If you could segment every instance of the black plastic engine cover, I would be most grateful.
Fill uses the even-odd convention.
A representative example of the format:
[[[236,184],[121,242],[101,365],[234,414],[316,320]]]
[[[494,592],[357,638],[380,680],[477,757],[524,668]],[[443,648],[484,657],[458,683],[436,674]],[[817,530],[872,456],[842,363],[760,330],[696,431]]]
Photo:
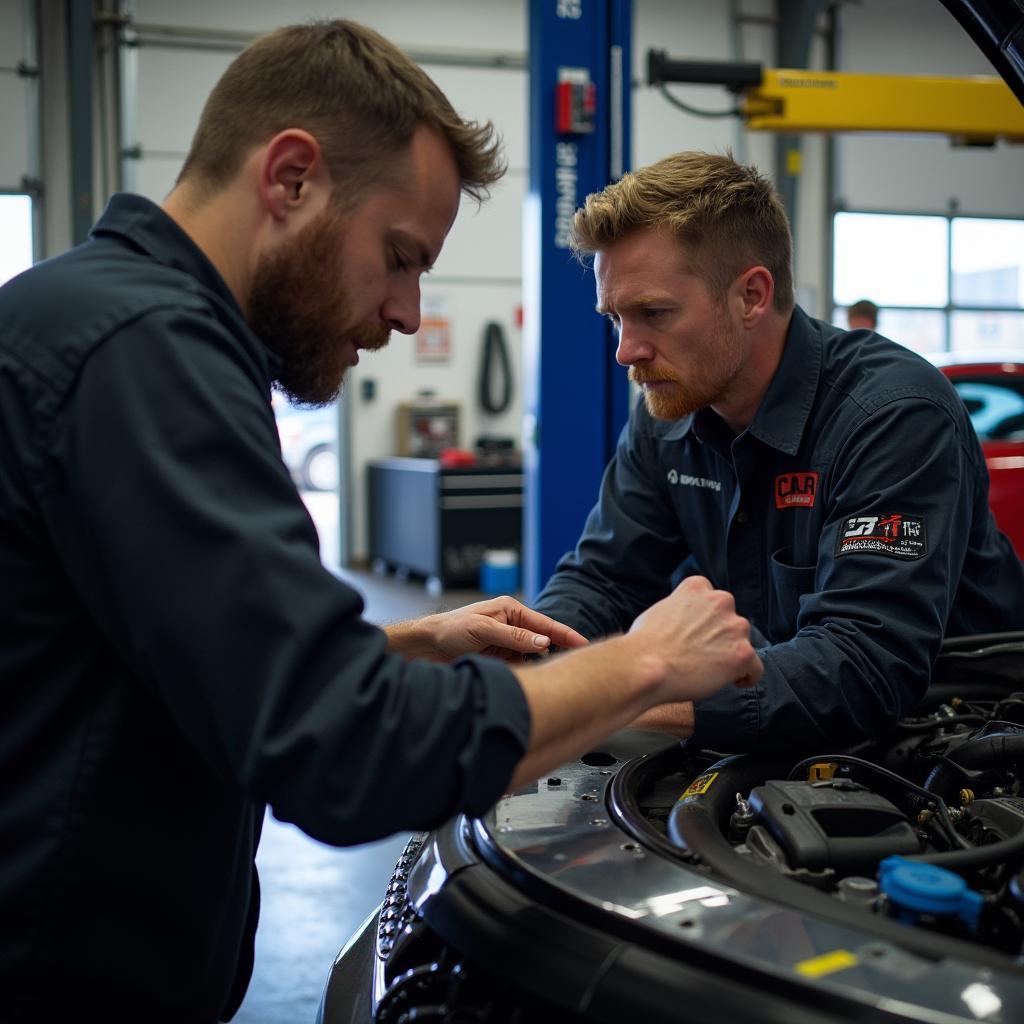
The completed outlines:
[[[917,835],[904,814],[888,800],[867,790],[835,786],[830,782],[770,781],[751,791],[749,801],[759,821],[766,826],[785,851],[791,867],[818,871],[830,869],[846,873],[873,872],[879,861],[889,855],[919,853],[921,848]]]

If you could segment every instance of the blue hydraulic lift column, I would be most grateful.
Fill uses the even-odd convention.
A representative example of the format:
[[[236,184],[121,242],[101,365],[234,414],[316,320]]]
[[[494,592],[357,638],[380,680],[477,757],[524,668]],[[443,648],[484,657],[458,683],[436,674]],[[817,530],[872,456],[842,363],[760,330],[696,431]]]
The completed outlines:
[[[629,168],[632,0],[529,0],[530,141],[528,194],[524,219],[524,448],[525,492],[523,560],[525,597],[530,601],[543,586],[561,555],[575,545],[587,514],[597,496],[602,474],[628,415],[628,384],[625,371],[614,362],[615,340],[607,320],[595,314],[594,274],[581,268],[567,245],[573,212],[590,192],[598,191]],[[566,131],[564,114],[569,97],[593,106]],[[561,83],[562,118],[555,118]]]

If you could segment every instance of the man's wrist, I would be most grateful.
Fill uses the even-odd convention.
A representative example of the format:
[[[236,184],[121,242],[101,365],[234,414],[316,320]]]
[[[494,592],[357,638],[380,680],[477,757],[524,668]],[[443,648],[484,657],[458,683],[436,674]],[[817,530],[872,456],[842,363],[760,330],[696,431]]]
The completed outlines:
[[[427,624],[429,617],[395,623],[384,627],[384,631],[387,636],[389,649],[393,652],[399,654],[408,659],[420,658],[424,659],[436,657],[436,652],[432,632]]]
[[[669,663],[664,657],[651,651],[645,639],[638,632],[618,637],[608,642],[621,646],[625,660],[626,674],[645,709],[662,702],[661,693],[668,685],[670,677]]]

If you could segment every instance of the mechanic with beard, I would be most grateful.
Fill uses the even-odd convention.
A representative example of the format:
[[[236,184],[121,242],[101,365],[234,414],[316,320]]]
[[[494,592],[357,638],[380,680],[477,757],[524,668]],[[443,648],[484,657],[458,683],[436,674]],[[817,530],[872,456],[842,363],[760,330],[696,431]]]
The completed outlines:
[[[618,335],[617,359],[643,391],[604,477],[599,496],[576,549],[564,557],[534,606],[593,639],[618,632],[682,578],[698,573],[734,595],[738,611],[750,619],[766,670],[756,689],[721,691],[707,700],[652,710],[637,723],[690,738],[694,745],[728,752],[787,747],[818,753],[876,734],[910,711],[924,693],[942,637],[1024,628],[1024,575],[1019,561],[989,512],[987,468],[965,407],[943,375],[913,352],[869,331],[844,332],[810,317],[793,302],[790,229],[781,201],[764,177],[730,158],[690,152],[669,157],[592,194],[574,218],[574,247],[581,260],[593,255],[598,311],[610,318]]]
[[[492,127],[461,120],[431,80],[395,47],[370,30],[340,20],[280,30],[255,42],[232,64],[210,95],[181,177],[162,208],[136,196],[114,196],[87,243],[22,275],[0,290],[0,978],[4,1021],[208,1021],[231,1018],[249,982],[258,903],[253,857],[265,806],[323,842],[349,844],[438,824],[457,810],[479,815],[502,794],[572,757],[657,703],[710,694],[730,682],[753,683],[762,669],[730,595],[692,580],[637,620],[630,634],[594,647],[566,627],[505,597],[381,631],[363,620],[361,598],[320,563],[315,530],[283,463],[270,401],[272,381],[303,402],[330,402],[361,352],[418,329],[420,276],[437,257],[464,192],[480,198],[502,172]],[[472,655],[536,653],[551,643],[580,649],[530,668]]]

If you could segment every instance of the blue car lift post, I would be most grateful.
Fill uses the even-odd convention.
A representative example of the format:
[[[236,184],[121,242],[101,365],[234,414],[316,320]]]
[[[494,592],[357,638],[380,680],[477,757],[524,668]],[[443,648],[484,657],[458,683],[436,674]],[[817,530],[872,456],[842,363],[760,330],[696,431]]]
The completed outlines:
[[[598,191],[629,168],[632,0],[529,0],[530,143],[529,148],[529,186],[524,219],[524,460],[525,478],[523,567],[525,599],[535,598],[560,557],[575,545],[587,514],[596,499],[602,474],[628,415],[629,390],[625,371],[614,362],[615,340],[609,323],[595,313],[594,275],[584,270],[570,253],[568,233],[574,211],[590,192]]]

